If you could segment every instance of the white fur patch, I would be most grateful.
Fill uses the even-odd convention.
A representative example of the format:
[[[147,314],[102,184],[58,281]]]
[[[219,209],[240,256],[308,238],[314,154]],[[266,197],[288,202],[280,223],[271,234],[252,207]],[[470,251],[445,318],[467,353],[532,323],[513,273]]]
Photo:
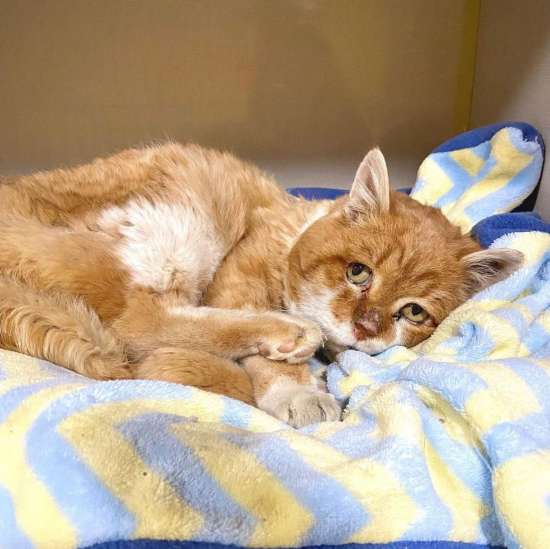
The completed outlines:
[[[303,286],[300,291],[300,298],[298,303],[289,303],[289,310],[294,314],[298,314],[318,324],[329,341],[341,346],[350,347],[372,354],[377,354],[393,346],[402,344],[403,326],[399,321],[395,324],[393,341],[388,342],[380,338],[371,338],[361,341],[356,339],[351,322],[343,322],[336,319],[331,309],[331,302],[338,293],[334,290],[326,288],[321,289],[314,286]],[[407,303],[411,300],[403,300]]]
[[[318,324],[321,328],[325,336],[330,340],[340,345],[347,346],[355,345],[356,341],[351,323],[338,321],[332,312],[331,307],[331,302],[337,295],[336,291],[328,288],[319,288],[316,286],[303,286],[300,290],[300,297],[298,303],[289,303],[290,312],[304,317]]]
[[[394,323],[394,336],[392,341],[388,342],[380,338],[369,338],[365,340],[357,342],[354,346],[354,348],[372,355],[378,354],[394,346],[400,345],[402,344],[403,328],[403,322],[407,321],[403,319]]]
[[[315,208],[308,216],[307,220],[302,226],[299,231],[298,238],[302,234],[314,223],[321,218],[328,214],[329,208],[329,204],[323,202],[318,204]]]
[[[122,207],[116,207],[103,211],[98,225],[110,231],[116,228],[122,238],[118,250],[118,256],[128,269],[134,284],[150,288],[160,292],[178,288],[185,289],[192,300],[198,301],[203,291],[211,280],[224,254],[223,245],[217,237],[214,225],[205,215],[188,206],[180,204],[152,203],[141,198],[130,202]]]

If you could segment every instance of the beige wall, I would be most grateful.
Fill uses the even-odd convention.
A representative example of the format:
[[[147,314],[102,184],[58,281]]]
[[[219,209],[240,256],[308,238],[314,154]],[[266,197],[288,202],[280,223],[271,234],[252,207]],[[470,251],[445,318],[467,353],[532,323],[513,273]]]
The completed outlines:
[[[339,184],[349,181],[356,162],[371,144],[381,143],[389,158],[391,171],[400,185],[412,181],[419,162],[431,148],[461,128],[468,81],[459,82],[465,55],[465,0],[203,0],[0,0],[0,173],[15,172],[81,161],[120,148],[167,137],[230,149],[258,161],[279,174],[283,182]]]
[[[482,0],[481,4],[476,74],[475,78],[472,117],[471,123],[475,126],[505,120],[520,120],[529,122],[539,129],[550,148],[550,2],[546,0]],[[550,220],[550,170],[547,168],[540,188],[537,209]]]

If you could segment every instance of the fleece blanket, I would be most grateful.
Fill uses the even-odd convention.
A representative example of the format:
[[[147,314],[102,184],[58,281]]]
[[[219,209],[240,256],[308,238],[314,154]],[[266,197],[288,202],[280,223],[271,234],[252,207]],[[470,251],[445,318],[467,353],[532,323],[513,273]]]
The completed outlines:
[[[345,408],[343,421],[319,424],[296,430],[245,404],[188,387],[149,381],[94,382],[37,359],[0,350],[0,547],[66,549],[119,540],[161,539],[228,544],[244,547],[296,547],[410,540],[440,540],[538,548],[550,547],[550,262],[550,233],[531,231],[503,236],[491,245],[513,247],[525,253],[526,265],[512,277],[484,291],[451,314],[429,340],[415,349],[394,348],[375,358],[349,351],[327,369],[329,387]],[[440,151],[428,158],[412,196],[441,207],[466,230],[489,213],[512,210],[537,184],[542,164],[542,144],[519,126],[496,127],[468,152]],[[441,173],[446,174],[445,193],[440,190]]]

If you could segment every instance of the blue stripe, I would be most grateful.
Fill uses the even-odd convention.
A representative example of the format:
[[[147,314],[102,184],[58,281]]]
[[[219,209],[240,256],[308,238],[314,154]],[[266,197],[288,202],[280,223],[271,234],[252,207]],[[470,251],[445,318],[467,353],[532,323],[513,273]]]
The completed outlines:
[[[416,522],[411,525],[401,537],[402,540],[423,538],[448,539],[453,525],[451,513],[435,491],[432,483],[423,452],[405,439],[394,438],[396,439],[382,441],[377,451],[371,458],[380,461],[398,477],[400,484],[422,512]]]
[[[439,208],[456,201],[459,197],[463,195],[466,190],[472,186],[473,179],[463,167],[459,164],[449,155],[438,155],[431,158],[452,182],[452,187],[441,197],[432,206]],[[414,191],[412,196],[414,199]],[[431,182],[432,186],[435,183]]]
[[[223,413],[220,421],[224,424],[239,428],[245,429],[248,427],[252,414],[253,407],[244,405],[239,401],[227,398],[223,402]]]
[[[208,537],[212,541],[222,542],[230,538],[236,543],[246,543],[258,522],[248,511],[230,497],[203,466],[199,458],[195,456],[192,450],[170,432],[170,425],[183,423],[185,420],[177,416],[150,413],[139,417],[120,426],[121,431],[135,447],[140,456],[149,466],[172,486],[178,495],[205,518],[203,529],[196,534],[198,539]],[[205,426],[205,441],[211,440],[207,436],[213,432]],[[155,436],[150,436],[153,424]]]
[[[348,193],[350,190],[315,187],[294,187],[287,189],[287,192],[293,196],[305,198],[307,200],[333,200]]]
[[[470,205],[464,210],[470,219],[478,221],[494,214],[500,210],[509,209],[518,205],[531,193],[539,178],[541,169],[542,161],[538,154],[534,156],[529,165],[508,180],[506,185]],[[532,182],[532,186],[527,186],[528,182]]]
[[[483,442],[490,454],[493,467],[497,467],[511,459],[528,455],[536,455],[539,451],[550,450],[550,423],[546,414],[533,414],[513,422],[503,422],[497,425],[484,435]]]
[[[423,431],[425,436],[450,471],[458,478],[488,507],[492,507],[493,501],[491,469],[487,459],[482,456],[476,448],[461,443],[451,438],[439,420],[427,406],[422,414]],[[471,431],[471,427],[463,419],[463,428],[467,431]],[[449,421],[455,421],[451,417]]]
[[[266,468],[273,472],[281,484],[285,486],[301,504],[314,515],[314,523],[302,541],[303,545],[314,541],[318,543],[345,543],[354,534],[368,523],[369,518],[367,513],[354,496],[347,491],[340,483],[329,476],[317,471],[306,463],[297,452],[291,449],[286,441],[275,437],[242,432],[244,433],[226,433],[225,437],[234,444],[254,454]]]
[[[135,530],[135,521],[133,516],[119,499],[114,496],[82,459],[75,448],[58,433],[57,426],[69,416],[92,407],[98,403],[97,396],[99,388],[94,384],[61,397],[54,401],[35,421],[27,436],[26,452],[27,462],[37,476],[47,487],[48,491],[76,530],[81,543],[111,537],[115,522],[118,535],[128,536]],[[81,437],[94,436],[99,447],[102,443],[102,439],[95,430],[90,433],[84,425]],[[82,504],[87,501],[94,503],[91,505]],[[109,454],[107,447],[105,454]],[[109,520],[104,519],[109,515]]]
[[[44,381],[40,381],[17,387],[9,390],[0,397],[0,422],[4,422],[15,409],[22,404],[25,399],[47,388],[56,386],[60,384],[60,379],[49,379]]]
[[[35,421],[27,434],[26,453],[27,462],[39,479],[47,485],[49,492],[76,529],[81,543],[85,543],[111,536],[113,532],[113,524],[116,523],[116,532],[122,536],[128,536],[135,530],[135,520],[133,515],[117,497],[113,495],[97,476],[82,460],[78,453],[78,449],[71,446],[57,431],[57,426],[71,415],[99,405],[115,402],[130,402],[142,399],[157,399],[168,400],[187,398],[192,390],[175,384],[145,381],[112,381],[108,382],[92,382],[88,385],[56,399]],[[98,445],[102,444],[101,436],[96,432],[92,432]],[[82,436],[90,436],[87,429],[83,427]],[[86,501],[92,501],[94,505],[82,505]],[[110,449],[105,447],[105,456],[109,455]],[[108,514],[111,520],[104,520]]]
[[[526,358],[514,358],[501,360],[498,362],[503,364],[515,372],[525,382],[536,397],[541,407],[550,418],[550,375],[540,366]],[[545,338],[548,340],[548,333]],[[550,429],[550,419],[548,424]]]
[[[460,412],[464,411],[465,405],[472,395],[488,387],[487,383],[473,372],[456,364],[431,361],[430,359],[420,358],[411,363],[402,373],[402,378],[410,381],[414,383],[418,383],[442,395],[456,410]],[[443,370],[446,375],[441,375]]]

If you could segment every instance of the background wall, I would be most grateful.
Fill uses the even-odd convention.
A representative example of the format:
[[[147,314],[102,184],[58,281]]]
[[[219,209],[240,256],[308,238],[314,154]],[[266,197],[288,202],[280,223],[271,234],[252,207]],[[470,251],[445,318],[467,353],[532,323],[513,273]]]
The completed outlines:
[[[550,155],[550,2],[546,0],[482,0],[481,5],[476,69],[471,123],[475,126],[487,124],[501,120],[520,120],[530,122],[542,132]],[[546,218],[550,219],[550,169],[546,168],[539,193],[537,208]]]
[[[370,146],[380,143],[388,158],[395,185],[412,183],[419,161],[437,144],[466,126],[469,107],[475,32],[477,2],[463,0],[229,0],[0,0],[0,173],[13,173],[83,161],[125,147],[167,137],[230,149],[274,171],[283,184],[349,184],[357,163]]]

